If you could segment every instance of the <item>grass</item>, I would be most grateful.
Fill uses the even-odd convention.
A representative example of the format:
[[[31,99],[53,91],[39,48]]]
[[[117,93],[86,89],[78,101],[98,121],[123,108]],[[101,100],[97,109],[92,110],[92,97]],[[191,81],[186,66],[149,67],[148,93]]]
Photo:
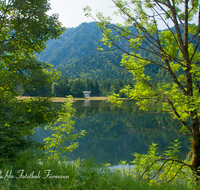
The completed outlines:
[[[20,157],[13,166],[9,163],[2,165],[2,172],[0,175],[0,189],[3,190],[13,190],[11,189],[20,190],[24,189],[29,190],[115,190],[160,190],[158,189],[167,190],[189,190],[200,189],[192,185],[183,184],[184,182],[180,183],[172,184],[164,182],[158,183],[143,183],[130,175],[122,175],[123,172],[116,170],[111,170],[106,167],[97,166],[94,161],[90,160],[81,161],[77,160],[73,162],[67,161],[59,161],[54,159],[42,160],[44,161],[39,163],[37,159],[29,158],[28,153],[26,158]],[[16,177],[13,178],[5,177],[7,171],[12,171],[12,175]],[[40,176],[35,178],[32,176]],[[22,171],[19,170],[24,170],[22,176]],[[5,178],[1,178],[2,175]]]

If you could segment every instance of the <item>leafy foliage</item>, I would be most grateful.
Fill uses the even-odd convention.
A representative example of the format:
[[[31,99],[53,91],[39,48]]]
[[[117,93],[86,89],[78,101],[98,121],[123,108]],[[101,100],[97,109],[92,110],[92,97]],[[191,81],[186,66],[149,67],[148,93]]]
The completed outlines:
[[[46,124],[57,120],[58,116],[59,109],[54,106],[47,98],[39,99],[20,100],[14,99],[6,101],[8,102],[3,102],[1,108],[5,112],[2,112],[2,116],[0,122],[1,126],[0,141],[1,150],[0,157],[3,158],[9,158],[13,159],[20,151],[31,147],[36,148],[41,148],[42,146],[41,144],[37,143],[33,140],[34,128],[41,126],[45,126]]]
[[[123,66],[132,73],[135,80],[134,88],[126,87],[120,91],[124,93],[131,99],[135,99],[142,110],[148,110],[149,106],[161,102],[163,106],[163,111],[169,113],[177,122],[182,124],[182,126],[174,125],[178,135],[185,135],[191,138],[192,144],[192,162],[189,166],[196,176],[196,181],[200,175],[198,168],[200,167],[200,151],[199,110],[200,110],[199,99],[200,92],[199,79],[200,68],[199,65],[199,49],[198,49],[200,37],[199,22],[194,20],[192,25],[188,23],[195,18],[196,13],[200,16],[199,3],[197,0],[191,1],[159,1],[155,0],[151,1],[147,0],[143,1],[138,0],[134,1],[113,0],[114,5],[118,8],[117,14],[123,17],[125,20],[123,24],[112,24],[110,17],[106,18],[100,13],[96,14],[99,20],[97,24],[104,36],[101,41],[104,45],[108,45],[111,48],[116,48],[124,52],[121,62]],[[158,75],[156,72],[151,75],[144,71],[151,65],[158,67],[160,73],[166,73],[170,80],[163,80],[158,83],[153,82]],[[163,31],[158,30],[160,19],[167,29]],[[119,95],[113,95],[113,101],[118,104],[123,102],[118,100]],[[148,52],[142,56],[139,50]],[[136,33],[131,32],[131,27],[135,28]],[[91,11],[87,6],[84,11]],[[169,23],[174,27],[170,27]],[[126,48],[128,44],[129,49]],[[88,12],[87,15],[91,14]]]
[[[44,139],[45,144],[46,146],[47,154],[51,153],[53,153],[48,156],[52,157],[58,157],[62,155],[62,153],[66,153],[72,151],[78,147],[78,142],[73,141],[80,137],[85,135],[85,130],[82,130],[78,133],[71,134],[71,133],[73,129],[74,121],[70,120],[73,115],[75,110],[71,107],[72,103],[72,98],[73,97],[69,96],[69,99],[61,109],[59,113],[58,118],[55,122],[51,123],[50,122],[48,126],[45,126],[45,130],[51,130],[53,134],[52,135],[51,137],[48,137]],[[66,146],[66,142],[70,142],[70,145]]]
[[[51,102],[48,98],[37,98],[26,100],[19,100],[16,96],[21,96],[25,90],[31,91],[35,91],[39,88],[44,87],[50,87],[54,80],[58,78],[59,74],[53,69],[51,65],[37,60],[36,53],[40,53],[44,50],[46,41],[50,39],[58,39],[65,29],[58,20],[58,15],[47,15],[47,11],[51,8],[47,0],[10,0],[6,1],[2,0],[0,3],[0,81],[0,148],[0,161],[7,159],[14,161],[21,151],[29,150],[32,148],[33,152],[44,147],[40,144],[35,142],[34,138],[34,129],[39,126],[43,127],[51,123],[55,123],[61,116],[65,117],[67,113],[64,114],[64,111],[68,111],[66,106],[57,106]],[[70,114],[66,119],[69,119]]]
[[[179,160],[178,158],[179,148],[179,143],[176,139],[168,148],[162,155],[166,157],[158,156],[157,149],[157,145],[153,143],[149,148],[147,154],[143,154],[143,155],[136,153],[134,153],[135,159],[131,162],[129,162],[134,164],[133,170],[132,171],[135,176],[145,181],[158,182],[162,180],[162,179],[166,179],[169,182],[173,181],[174,184],[180,180],[187,180],[188,183],[191,183],[193,180],[193,174],[191,170],[188,166],[191,161],[187,158],[184,162]]]

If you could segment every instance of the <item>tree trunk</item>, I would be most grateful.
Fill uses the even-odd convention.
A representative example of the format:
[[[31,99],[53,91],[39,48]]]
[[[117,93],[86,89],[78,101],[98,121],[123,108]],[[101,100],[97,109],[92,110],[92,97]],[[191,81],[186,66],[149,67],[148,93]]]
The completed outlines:
[[[199,183],[200,179],[200,140],[199,123],[199,119],[196,113],[196,111],[194,111],[191,113],[192,119],[192,135],[193,139],[192,146],[193,154],[192,165],[192,169],[195,176],[197,182],[198,181]],[[196,116],[196,118],[193,117]]]

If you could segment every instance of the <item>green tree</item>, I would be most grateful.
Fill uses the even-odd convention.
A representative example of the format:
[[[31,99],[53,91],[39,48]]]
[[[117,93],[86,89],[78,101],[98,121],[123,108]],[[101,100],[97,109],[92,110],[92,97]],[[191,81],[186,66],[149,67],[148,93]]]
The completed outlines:
[[[121,61],[122,65],[133,74],[135,82],[133,88],[126,86],[121,92],[125,93],[130,99],[136,99],[140,109],[147,110],[149,106],[162,102],[162,110],[171,114],[173,118],[177,120],[177,125],[174,125],[173,130],[177,131],[178,136],[182,134],[187,136],[191,139],[192,153],[192,159],[191,163],[182,163],[182,167],[186,166],[190,167],[196,177],[196,181],[200,175],[200,142],[199,119],[200,101],[199,97],[200,93],[200,86],[199,82],[200,70],[199,64],[200,60],[199,46],[200,32],[200,4],[198,0],[117,0],[112,0],[114,4],[118,9],[115,14],[122,16],[125,20],[123,24],[113,24],[110,17],[105,18],[101,12],[97,14],[98,20],[97,24],[103,33],[104,37],[102,41],[105,45],[109,45],[110,48],[117,48],[124,53],[123,57]],[[158,68],[163,75],[169,77],[159,82],[156,78],[161,77],[154,72],[147,74],[145,69],[151,66],[155,66],[151,68]],[[166,26],[166,30],[159,30],[159,26],[160,22]],[[86,7],[85,10],[87,15],[91,16],[89,7]],[[118,94],[111,98],[117,101]],[[154,80],[158,81],[155,84]]]
[[[67,97],[65,96],[69,95],[70,88],[69,85],[68,78],[66,77],[62,77],[55,83],[53,83],[52,88],[52,93],[58,97]]]
[[[79,78],[78,78],[74,80],[70,80],[70,95],[74,96],[75,97],[84,97],[83,91],[85,88],[85,86],[83,80]]]
[[[51,65],[41,62],[36,59],[35,53],[40,53],[44,50],[45,46],[45,42],[50,39],[57,38],[61,35],[64,29],[58,21],[58,16],[56,15],[49,16],[45,13],[51,8],[47,0],[38,1],[24,0],[10,0],[8,1],[0,1],[0,9],[1,13],[0,18],[0,54],[1,58],[0,71],[0,82],[1,86],[0,91],[1,97],[7,97],[8,93],[10,98],[16,96],[20,94],[26,89],[30,90],[34,90],[38,87],[43,85],[46,86],[50,86],[52,82],[57,76],[56,72],[53,70]]]
[[[95,96],[99,96],[100,94],[99,84],[98,81],[95,80],[94,83],[94,90],[92,91],[94,91],[92,95]]]
[[[33,136],[35,127],[44,126],[48,124],[56,122],[64,111],[68,110],[61,105],[55,105],[47,98],[38,98],[26,100],[20,100],[15,97],[22,95],[25,90],[34,91],[43,86],[50,88],[54,79],[58,78],[58,73],[52,69],[52,65],[38,61],[35,54],[40,53],[44,50],[46,41],[50,39],[56,39],[62,34],[65,29],[63,28],[58,20],[58,15],[47,15],[47,11],[51,9],[48,0],[1,0],[0,3],[0,161],[5,158],[14,159],[20,151],[30,148],[31,146],[35,148],[40,148],[37,143],[33,140]]]

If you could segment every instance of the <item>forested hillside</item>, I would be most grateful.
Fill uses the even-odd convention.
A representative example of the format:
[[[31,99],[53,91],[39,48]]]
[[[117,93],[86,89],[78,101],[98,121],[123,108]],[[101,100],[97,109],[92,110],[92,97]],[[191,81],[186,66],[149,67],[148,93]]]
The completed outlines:
[[[90,23],[83,23],[75,28],[70,28],[63,34],[59,40],[50,40],[46,43],[47,47],[44,52],[37,56],[39,60],[55,65],[53,66],[61,72],[62,76],[66,76],[70,79],[80,78],[84,80],[87,78],[94,79],[100,81],[108,79],[127,79],[132,77],[131,74],[123,70],[123,67],[120,67],[121,56],[120,52],[114,51],[100,52],[96,50],[98,45],[100,45],[99,41],[103,37],[102,33],[93,21]]]
[[[75,97],[83,97],[82,90],[91,90],[93,96],[106,95],[119,92],[121,88],[128,84],[132,86],[134,83],[132,74],[120,66],[123,52],[116,50],[110,51],[108,47],[99,42],[103,36],[99,28],[97,27],[95,22],[83,23],[75,28],[68,28],[66,32],[62,35],[60,39],[54,40],[50,40],[46,43],[47,47],[38,57],[39,60],[54,65],[54,68],[61,72],[61,78],[52,85],[52,89],[49,90],[43,89],[33,95],[42,94],[46,96],[47,94],[57,96],[73,95]],[[145,74],[151,77],[152,83],[158,84],[164,80],[170,81],[172,79],[165,70],[155,65],[147,65],[145,68]],[[151,46],[147,47],[147,44],[141,44],[142,49],[136,51],[143,57],[151,59],[156,62],[160,61],[151,54]],[[130,29],[131,34],[135,34],[136,30],[133,26]],[[97,51],[97,47],[101,45],[105,51]],[[127,51],[131,48],[126,44],[122,47]],[[88,80],[90,81],[90,86],[86,85]],[[145,51],[145,49],[149,49],[150,51]]]

